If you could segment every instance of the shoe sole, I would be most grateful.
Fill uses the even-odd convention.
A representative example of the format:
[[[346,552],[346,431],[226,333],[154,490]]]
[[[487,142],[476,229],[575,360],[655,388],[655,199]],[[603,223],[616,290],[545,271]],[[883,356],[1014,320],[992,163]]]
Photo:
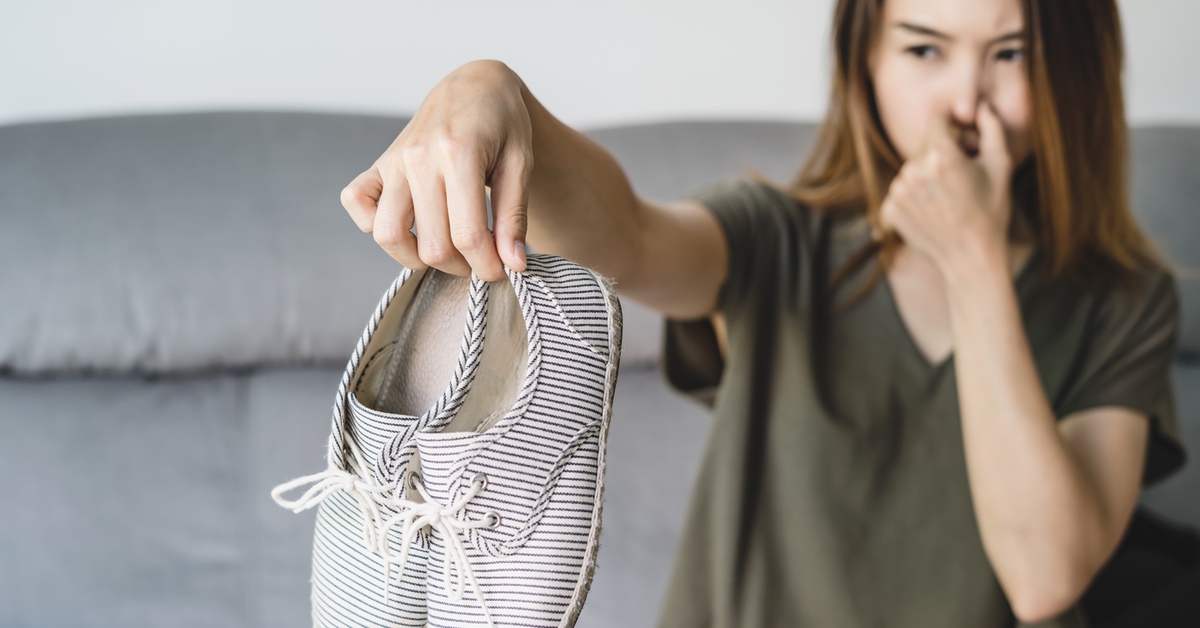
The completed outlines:
[[[607,440],[619,370],[623,331],[623,314],[621,304],[611,280],[595,271],[590,271],[597,280],[605,297],[606,310],[609,320],[609,358],[606,367],[613,374],[605,392],[605,410],[598,437],[599,458],[595,504],[592,519],[596,523],[596,527],[590,536],[584,560],[585,568],[572,600],[567,616],[561,626],[570,627],[576,623],[590,591],[595,572],[601,534],[607,454]]]

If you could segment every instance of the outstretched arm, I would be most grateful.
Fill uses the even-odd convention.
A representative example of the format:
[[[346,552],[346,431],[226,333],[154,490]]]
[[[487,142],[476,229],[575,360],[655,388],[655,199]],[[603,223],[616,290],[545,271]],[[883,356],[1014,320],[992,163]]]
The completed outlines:
[[[432,266],[449,273],[466,276],[473,272],[487,281],[504,279],[503,266],[525,271],[525,241],[537,251],[571,259],[614,279],[617,291],[669,316],[692,318],[711,314],[727,270],[727,246],[717,218],[693,202],[659,203],[637,197],[619,162],[598,143],[555,118],[533,95],[517,74],[498,60],[478,60],[459,67],[435,86],[397,138],[370,168],[358,175],[342,192],[341,201],[361,230],[373,234],[377,243],[403,266],[416,269]],[[492,229],[488,227],[487,200],[492,201]]]

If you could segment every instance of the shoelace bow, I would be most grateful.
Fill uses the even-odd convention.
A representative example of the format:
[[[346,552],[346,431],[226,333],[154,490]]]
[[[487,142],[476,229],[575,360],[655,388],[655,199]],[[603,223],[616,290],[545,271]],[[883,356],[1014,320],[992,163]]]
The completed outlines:
[[[479,475],[466,492],[449,506],[443,506],[431,497],[420,483],[413,484],[425,501],[416,502],[395,496],[396,487],[362,479],[368,477],[359,461],[363,455],[352,439],[347,439],[352,451],[349,461],[351,472],[331,465],[324,471],[297,478],[274,488],[270,494],[278,504],[298,513],[316,506],[340,488],[355,497],[363,516],[363,541],[367,549],[380,555],[384,562],[383,597],[385,606],[390,602],[391,565],[395,562],[405,566],[410,546],[421,529],[427,525],[440,531],[447,541],[443,570],[443,582],[447,591],[451,590],[450,570],[452,560],[458,576],[458,586],[453,589],[455,599],[462,602],[465,591],[465,581],[470,580],[489,626],[495,626],[458,530],[486,527],[493,525],[488,519],[461,521],[457,517],[469,501],[482,491],[485,484]],[[396,561],[387,540],[388,530],[401,525],[401,551]],[[283,497],[284,493],[309,483],[314,484],[297,499],[289,500]],[[398,514],[385,521],[380,506],[385,504],[399,510]]]
[[[425,501],[421,503],[396,498],[388,500],[388,504],[405,508],[381,527],[381,534],[385,539],[389,529],[400,523],[402,532],[401,549],[398,562],[402,565],[406,563],[410,545],[418,532],[427,525],[440,532],[445,539],[446,549],[443,559],[443,585],[446,591],[452,591],[450,570],[453,565],[458,577],[457,586],[453,588],[455,601],[462,602],[467,580],[472,586],[490,628],[495,626],[459,531],[492,526],[490,515],[478,520],[461,520],[457,518],[469,502],[483,490],[485,483],[482,475],[476,475],[466,493],[446,507],[433,499],[419,482],[412,484]],[[381,548],[388,580],[393,557],[385,541]]]

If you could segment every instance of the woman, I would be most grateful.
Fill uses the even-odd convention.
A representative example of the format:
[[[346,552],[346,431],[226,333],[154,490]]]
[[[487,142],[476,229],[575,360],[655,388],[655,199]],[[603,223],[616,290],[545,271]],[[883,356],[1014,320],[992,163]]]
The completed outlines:
[[[810,159],[785,189],[760,176],[720,182],[674,204],[661,204],[637,197],[616,161],[597,144],[553,118],[509,68],[495,61],[472,62],[437,84],[390,149],[343,191],[342,202],[357,224],[404,266],[503,279],[503,264],[522,271],[524,246],[573,259],[614,278],[619,292],[666,316],[666,370],[672,385],[712,404],[715,420],[660,621],[660,626],[938,626],[1085,625],[1078,599],[1115,549],[1132,516],[1141,485],[1159,480],[1184,463],[1168,374],[1179,331],[1175,279],[1130,216],[1121,74],[1122,42],[1113,0],[839,0],[834,21],[835,82],[828,112]],[[484,185],[491,187],[495,235],[488,230]]]

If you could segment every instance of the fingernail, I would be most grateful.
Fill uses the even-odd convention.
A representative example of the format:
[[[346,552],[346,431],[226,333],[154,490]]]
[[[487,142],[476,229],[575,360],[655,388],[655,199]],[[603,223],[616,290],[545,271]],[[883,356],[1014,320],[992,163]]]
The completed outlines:
[[[514,243],[514,248],[513,253],[516,258],[520,260],[523,267],[527,262],[524,242],[520,240],[516,240]]]

